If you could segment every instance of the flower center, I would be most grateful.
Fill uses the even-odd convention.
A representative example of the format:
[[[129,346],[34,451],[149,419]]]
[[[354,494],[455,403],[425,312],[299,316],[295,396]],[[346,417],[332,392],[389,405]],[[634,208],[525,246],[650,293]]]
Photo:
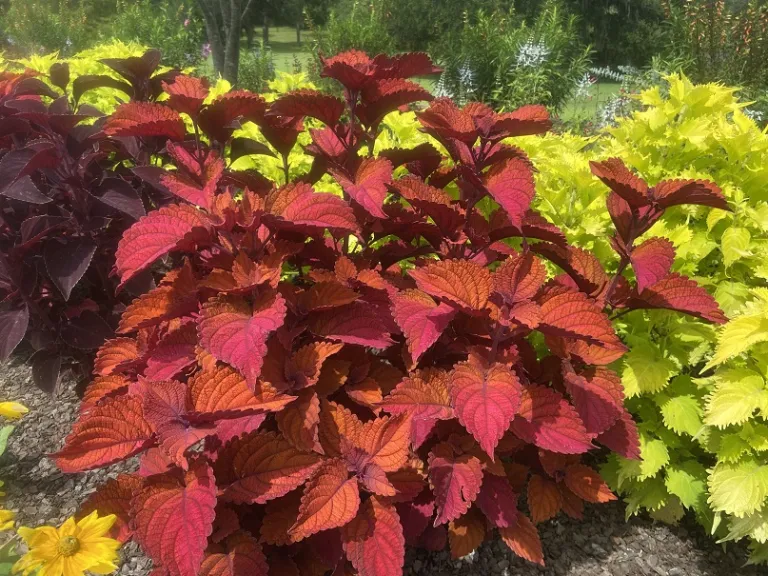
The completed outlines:
[[[79,542],[77,538],[73,536],[65,536],[59,540],[58,546],[58,550],[61,555],[68,557],[73,555],[78,552],[80,546]]]

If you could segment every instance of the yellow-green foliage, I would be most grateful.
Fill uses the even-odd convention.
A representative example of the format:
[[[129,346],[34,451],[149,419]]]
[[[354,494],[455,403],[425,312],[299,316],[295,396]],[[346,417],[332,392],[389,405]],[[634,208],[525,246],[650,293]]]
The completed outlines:
[[[712,180],[722,187],[734,212],[688,207],[671,210],[647,234],[670,238],[678,251],[675,269],[694,278],[709,288],[733,322],[718,332],[708,325],[662,311],[635,311],[621,318],[620,331],[632,349],[614,368],[621,372],[630,408],[639,423],[642,460],[637,462],[615,457],[603,468],[606,478],[626,497],[629,515],[646,508],[658,519],[675,522],[689,508],[718,540],[751,538],[752,562],[768,561],[768,284],[768,135],[744,114],[735,90],[717,85],[693,85],[683,76],[668,77],[669,94],[656,87],[639,96],[645,108],[595,140],[568,135],[526,139],[516,143],[528,151],[541,171],[538,177],[538,209],[562,228],[573,242],[596,250],[610,271],[618,260],[606,244],[611,225],[605,206],[606,189],[590,175],[588,161],[618,156],[652,183],[667,178],[696,178]]]

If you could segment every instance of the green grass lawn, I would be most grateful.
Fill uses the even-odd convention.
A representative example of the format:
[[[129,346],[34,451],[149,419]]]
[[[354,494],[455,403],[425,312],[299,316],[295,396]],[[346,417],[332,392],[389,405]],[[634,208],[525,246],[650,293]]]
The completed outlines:
[[[560,114],[561,120],[568,121],[586,117],[593,117],[599,108],[620,91],[621,84],[612,82],[603,82],[601,81],[591,86],[588,97],[572,98],[565,106]]]
[[[269,30],[269,45],[273,53],[275,66],[277,70],[290,73],[294,71],[294,61],[297,60],[301,63],[303,69],[306,69],[307,64],[312,58],[311,52],[314,33],[310,31],[302,30],[300,43],[296,43],[296,33],[295,28],[289,27],[276,27]]]

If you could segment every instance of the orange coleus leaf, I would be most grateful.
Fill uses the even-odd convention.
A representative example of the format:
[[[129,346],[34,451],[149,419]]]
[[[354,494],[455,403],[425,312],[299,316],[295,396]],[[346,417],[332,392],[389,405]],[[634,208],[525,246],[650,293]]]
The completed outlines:
[[[493,459],[495,446],[507,430],[520,405],[521,393],[521,385],[515,373],[508,367],[500,363],[484,366],[482,362],[463,362],[454,366],[450,379],[451,403],[460,422],[475,438],[486,453]]]
[[[120,474],[116,478],[110,479],[87,498],[80,507],[76,516],[78,520],[88,516],[91,512],[96,511],[102,516],[113,514],[117,517],[109,533],[109,535],[124,544],[133,536],[133,530],[130,525],[130,512],[132,499],[142,487],[142,478],[131,474]]]
[[[556,483],[541,476],[533,474],[528,483],[527,496],[528,506],[534,523],[539,523],[550,519],[556,516],[562,508],[563,504],[563,498],[561,492]]]
[[[594,435],[598,435],[609,429],[621,416],[624,410],[624,392],[620,377],[609,369],[602,367],[590,368],[579,375],[572,371],[566,371],[564,375],[564,383],[576,409],[583,421],[588,432]]]
[[[270,106],[269,114],[289,117],[306,116],[312,117],[332,126],[336,124],[345,110],[345,103],[335,96],[315,90],[307,89],[301,89],[283,95]]]
[[[414,421],[419,420],[443,420],[450,419],[454,416],[450,401],[449,386],[449,373],[443,370],[435,369],[426,369],[417,371],[402,380],[397,386],[382,402],[380,406],[389,413],[396,414],[408,413]]]
[[[367,490],[372,493],[382,496],[392,497],[397,495],[397,490],[391,482],[386,473],[379,465],[373,462],[370,456],[363,450],[355,446],[345,438],[341,438],[341,451],[349,471],[353,473],[360,484]]]
[[[308,311],[325,310],[340,307],[355,301],[361,296],[343,284],[336,282],[318,282],[312,286],[305,292],[301,296],[299,301],[301,306]]]
[[[163,82],[163,89],[169,96],[167,103],[171,108],[181,113],[185,113],[194,116],[198,113],[203,103],[209,92],[207,80],[198,78],[191,76],[179,75],[170,83]]]
[[[265,514],[260,527],[260,542],[283,547],[291,544],[293,540],[289,530],[295,524],[299,514],[299,509],[303,494],[303,489],[297,489],[280,498],[269,501],[265,508]]]
[[[361,576],[392,576],[402,573],[405,554],[405,542],[402,525],[394,505],[376,496],[373,496],[360,506],[357,516],[342,529],[342,542],[347,557]]]
[[[304,492],[296,521],[289,531],[294,541],[299,541],[321,531],[344,526],[356,516],[360,503],[360,498],[357,482],[354,478],[350,479],[346,464],[341,460],[328,460],[319,467],[315,475],[306,486]]]
[[[152,380],[165,380],[174,378],[188,367],[195,363],[196,359],[195,353],[197,342],[196,326],[193,321],[187,320],[177,329],[171,331],[161,338],[149,352],[146,357],[147,366],[143,374],[145,378]]]
[[[721,190],[715,183],[705,180],[665,180],[658,183],[650,192],[651,197],[661,206],[665,208],[677,205],[690,204],[708,206],[725,210],[730,210],[726,199]]]
[[[531,246],[531,250],[543,256],[564,270],[572,282],[584,293],[594,297],[600,296],[609,283],[609,278],[596,256],[590,252],[573,246],[563,246],[543,242]]]
[[[301,452],[275,433],[256,432],[234,440],[222,449],[215,464],[219,481],[225,484],[223,499],[237,503],[249,503],[262,504],[284,495],[304,483],[315,471],[321,462],[321,458],[315,454]]]
[[[258,383],[254,390],[250,389],[241,375],[232,368],[227,366],[219,366],[210,371],[204,370],[197,373],[189,382],[189,387],[193,410],[198,413],[208,415],[209,419],[221,418],[279,411],[297,398],[279,393],[272,387],[264,383]]]
[[[152,559],[172,576],[198,576],[208,539],[212,531],[215,516],[216,488],[213,472],[206,462],[201,460],[185,475],[183,483],[166,474],[146,480],[143,490],[133,499],[132,512],[136,527],[136,537],[143,549]]]
[[[197,245],[208,241],[211,222],[204,213],[187,204],[165,206],[144,216],[123,234],[117,249],[115,267],[121,281],[121,287],[138,273],[148,267],[159,258],[174,250],[193,251]]]
[[[225,542],[225,552],[210,552],[205,555],[198,576],[240,576],[244,575],[255,576],[269,576],[270,570],[260,544],[253,536],[243,531],[238,531],[227,538]]]
[[[326,455],[335,456],[341,456],[341,438],[344,437],[353,441],[361,436],[363,424],[350,410],[338,404],[324,399],[321,403],[321,409],[319,429],[319,439]]]
[[[307,452],[320,449],[318,438],[318,431],[320,419],[320,401],[313,389],[304,389],[298,393],[298,398],[286,406],[275,415],[278,427],[285,439],[298,449]]]
[[[356,436],[349,437],[351,441],[370,456],[370,461],[380,467],[385,472],[393,472],[404,466],[408,459],[411,421],[409,415],[402,414],[394,417],[381,417],[363,424]]]
[[[467,144],[474,144],[478,137],[474,121],[470,113],[457,107],[451,99],[445,98],[437,98],[431,102],[429,107],[425,111],[418,113],[418,119],[427,132],[439,138],[447,138],[460,140]]]
[[[80,406],[80,412],[86,412],[96,406],[103,400],[127,391],[131,380],[124,376],[115,374],[115,375],[97,377],[87,387]]]
[[[480,491],[483,475],[482,465],[479,459],[474,456],[467,454],[457,455],[451,445],[445,442],[435,446],[429,456],[429,478],[435,498],[437,513],[435,525],[444,524],[465,514]]]
[[[485,519],[480,512],[473,508],[468,512],[455,520],[451,521],[448,526],[448,538],[450,547],[451,557],[455,559],[461,558],[475,551],[480,544],[484,541],[486,534],[486,523]]]
[[[536,385],[524,387],[522,393],[522,400],[518,414],[512,423],[511,429],[518,437],[527,442],[556,453],[577,454],[586,452],[593,447],[584,425],[575,409],[556,390]]]
[[[163,321],[183,316],[198,309],[195,282],[191,268],[188,264],[181,268],[171,281],[156,288],[134,300],[126,309],[121,318],[117,333],[127,333],[142,328],[159,324]]]
[[[590,162],[590,166],[593,173],[596,176],[614,192],[626,201],[629,205],[637,208],[649,205],[648,186],[646,182],[631,172],[620,158],[610,158],[601,162]]]
[[[265,209],[277,225],[284,225],[288,227],[315,228],[355,232],[360,228],[351,207],[342,199],[330,193],[315,193],[311,186],[305,183],[292,183],[272,191],[265,200]]]
[[[443,332],[456,315],[456,311],[449,304],[443,303],[437,304],[431,296],[421,290],[411,289],[396,293],[391,297],[393,318],[405,335],[408,347],[413,363],[417,364],[422,355],[439,339]]]
[[[538,330],[549,335],[580,340],[611,349],[627,351],[617,336],[610,320],[600,307],[588,298],[584,293],[568,291],[553,295],[541,304],[541,320]]]
[[[369,347],[384,350],[393,344],[390,334],[389,324],[385,322],[376,308],[359,300],[344,307],[315,314],[310,320],[309,327],[314,334],[321,337],[345,343]]]
[[[81,415],[75,423],[61,450],[52,456],[58,467],[65,473],[79,472],[105,466],[138,453],[148,447],[152,440],[154,431],[144,416],[141,399],[133,396],[118,396],[105,399],[100,405]]]
[[[541,261],[528,251],[522,254],[518,253],[511,254],[493,273],[493,290],[500,294],[509,305],[531,299],[536,295],[543,285],[547,275],[546,269]]]
[[[129,338],[116,338],[107,341],[103,344],[97,353],[94,363],[94,374],[102,376],[106,376],[121,371],[126,366],[138,360],[140,358],[136,340]]]
[[[519,515],[517,523],[513,526],[498,529],[499,533],[504,543],[517,555],[531,562],[544,566],[543,550],[538,532],[535,526],[527,516]]]
[[[629,302],[629,307],[635,309],[667,309],[680,312],[718,324],[723,324],[728,321],[716,300],[702,287],[688,277],[676,273],[672,273],[649,286],[640,294],[631,298]]]
[[[419,268],[409,271],[410,275],[416,282],[420,290],[438,298],[446,300],[469,310],[482,310],[486,304],[491,291],[492,281],[490,272],[476,263],[466,260],[444,260]]]
[[[198,322],[198,333],[201,345],[219,360],[229,363],[236,368],[244,375],[249,386],[254,387],[260,372],[267,349],[266,344],[268,336],[283,324],[287,311],[285,301],[279,293],[267,294],[263,295],[252,304],[242,298],[227,296],[218,296],[203,304]]]
[[[338,352],[343,348],[343,344],[321,341],[308,344],[298,349],[287,362],[286,372],[294,387],[298,389],[313,386],[317,383],[321,373],[322,368],[327,359]]]
[[[159,136],[178,141],[183,140],[186,133],[186,129],[182,119],[176,111],[162,104],[147,102],[132,102],[119,105],[113,114],[108,117],[103,130],[108,136],[125,137],[131,136],[142,137]]]
[[[575,464],[566,468],[564,481],[567,487],[576,495],[587,502],[596,503],[603,503],[618,499],[614,494],[596,471],[585,465],[579,464]]]

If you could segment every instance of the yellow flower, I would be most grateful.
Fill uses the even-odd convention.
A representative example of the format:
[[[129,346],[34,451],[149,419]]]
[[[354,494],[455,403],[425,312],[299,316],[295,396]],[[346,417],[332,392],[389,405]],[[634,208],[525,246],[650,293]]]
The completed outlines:
[[[1,532],[13,529],[16,513],[9,510],[5,510],[0,508],[0,532]]]
[[[0,497],[1,497],[5,496],[5,492],[1,490],[0,491]],[[0,488],[2,488],[4,484],[4,483],[1,479],[0,481]]]
[[[21,404],[17,402],[0,402],[0,415],[10,419],[17,419],[19,418],[28,412],[28,408]]]
[[[20,527],[17,532],[25,541],[29,550],[13,567],[13,574],[21,572],[26,576],[39,568],[38,576],[81,576],[87,571],[97,574],[108,574],[116,570],[117,551],[121,545],[118,541],[104,536],[109,532],[116,519],[113,514],[99,519],[96,510],[89,515],[76,523],[74,518],[69,518],[59,529],[49,526],[43,526],[35,529]]]

